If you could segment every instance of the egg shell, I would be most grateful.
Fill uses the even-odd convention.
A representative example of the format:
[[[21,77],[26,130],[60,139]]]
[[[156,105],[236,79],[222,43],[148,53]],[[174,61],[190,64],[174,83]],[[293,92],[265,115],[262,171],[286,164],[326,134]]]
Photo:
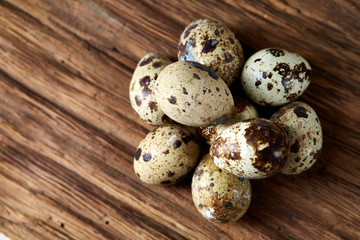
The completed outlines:
[[[288,156],[289,146],[288,138],[284,130],[272,121],[260,118],[256,118],[234,124],[223,132],[212,144],[210,148],[210,154],[218,167],[235,175],[251,179],[259,179],[271,176],[278,172],[283,167]]]
[[[256,109],[252,103],[248,100],[244,98],[236,97],[234,99],[235,104],[234,107],[234,112],[232,116],[228,118],[225,122],[214,126],[204,127],[200,127],[198,130],[203,138],[206,140],[207,144],[211,145],[212,143],[221,133],[234,124],[238,122],[253,118],[257,118],[258,117],[258,113]]]
[[[249,98],[257,104],[265,106],[280,106],[295,101],[298,97],[304,93],[310,83],[311,67],[309,63],[304,58],[299,55],[280,48],[268,48],[259,51],[252,55],[246,62],[243,69],[241,77],[241,81],[243,89]]]
[[[193,201],[198,211],[209,221],[217,223],[227,223],[236,221],[243,216],[249,207],[251,200],[251,187],[249,179],[240,178],[221,169],[216,166],[210,156],[206,154],[200,162],[193,175],[192,182],[192,195]]]
[[[198,19],[189,24],[182,33],[178,47],[178,59],[182,61],[195,61],[207,66],[215,72],[225,81],[227,85],[230,85],[240,74],[241,69],[244,63],[243,51],[240,43],[236,38],[233,32],[223,24],[209,19]]]
[[[154,125],[159,125],[171,122],[170,120],[159,107],[153,90],[158,76],[163,69],[172,62],[170,59],[163,57],[158,54],[154,53],[148,53],[140,60],[134,72],[129,86],[129,90],[130,102],[132,107],[136,112],[142,120],[149,124]]]
[[[312,108],[307,104],[303,102],[294,102],[279,109],[271,118],[275,122],[281,126],[282,128],[286,130],[289,138],[290,148],[289,157],[284,166],[279,172],[290,176],[291,175],[298,174],[309,169],[314,164],[318,158],[322,149],[323,139],[321,124],[317,115],[313,108]]]
[[[207,67],[196,62],[178,61],[167,66],[160,74],[158,78],[155,90],[156,99],[160,107],[171,119],[184,125],[195,127],[213,125],[224,122],[233,112],[234,104],[234,100],[228,87],[220,77]]]
[[[199,159],[200,149],[196,139],[187,128],[173,124],[167,124],[159,127],[150,132],[140,143],[136,151],[134,161],[134,170],[138,178],[143,182],[154,185],[169,185],[174,184],[180,181],[190,174],[195,167]]]

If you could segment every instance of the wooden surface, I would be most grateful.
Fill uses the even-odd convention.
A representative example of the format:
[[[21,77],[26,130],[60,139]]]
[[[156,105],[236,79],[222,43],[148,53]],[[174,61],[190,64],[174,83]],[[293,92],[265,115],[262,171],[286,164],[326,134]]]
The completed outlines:
[[[238,1],[192,1],[38,0],[0,0],[0,231],[12,239],[360,239],[360,4],[358,0]],[[133,171],[132,160],[137,145],[152,127],[143,123],[131,108],[128,97],[128,87],[132,73],[139,59],[148,52],[156,52],[176,59],[177,42],[184,27],[193,20],[204,17],[220,20],[231,28],[243,45],[247,57],[255,51],[266,47],[277,46],[294,51],[304,56],[313,66],[312,84],[301,99],[312,105],[319,115],[324,133],[324,146],[320,160],[307,172],[294,177],[280,175],[264,180],[252,181],[253,199],[248,213],[237,222],[223,225],[212,224],[201,217],[192,203],[189,180],[177,186],[163,187],[148,186],[139,181]]]

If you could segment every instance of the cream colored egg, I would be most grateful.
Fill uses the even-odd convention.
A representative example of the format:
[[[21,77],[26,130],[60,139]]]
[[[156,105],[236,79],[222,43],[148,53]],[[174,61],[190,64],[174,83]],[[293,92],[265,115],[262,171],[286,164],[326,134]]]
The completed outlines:
[[[241,81],[243,89],[249,98],[254,102],[260,105],[267,106],[280,106],[295,101],[298,97],[304,93],[310,83],[311,67],[309,63],[304,58],[297,54],[280,48],[268,48],[259,51],[252,55],[246,62],[243,69],[241,77]]]
[[[240,74],[241,69],[244,63],[243,51],[240,43],[236,38],[233,32],[223,24],[209,19],[201,19],[194,21],[187,26],[181,36],[178,48],[178,59],[182,61],[195,61],[207,66],[215,72],[225,81],[227,85],[230,85]]]
[[[198,211],[209,221],[217,223],[224,223],[236,221],[244,215],[249,207],[251,200],[251,187],[249,179],[240,178],[221,169],[216,166],[210,156],[211,155],[206,155],[200,162],[193,175],[192,182],[192,195],[193,201]]]
[[[271,176],[278,172],[283,167],[288,156],[289,146],[288,138],[285,131],[272,121],[260,118],[255,118],[234,124],[223,132],[212,144],[210,148],[210,154],[218,167],[235,175],[252,179],[259,179]]]
[[[230,90],[221,78],[215,73],[207,67],[195,62],[179,61],[167,66],[160,74],[157,81],[155,91],[156,99],[165,114],[175,121],[188,126],[198,127],[218,124],[223,122],[233,113],[234,103]]]
[[[173,124],[167,124],[159,127],[150,132],[140,143],[136,151],[134,161],[134,171],[140,180],[146,183],[154,185],[169,185],[177,183],[190,174],[195,167],[199,159],[200,149],[196,139],[187,128]]]
[[[291,175],[298,174],[309,169],[316,161],[320,154],[322,147],[323,140],[321,124],[317,115],[313,108],[312,108],[307,104],[303,102],[294,102],[279,109],[271,118],[275,122],[281,126],[282,128],[286,130],[289,137],[290,150],[289,157],[284,166],[280,171],[282,174]]]
[[[139,62],[133,74],[130,84],[129,90],[130,100],[132,108],[136,111],[140,118],[146,122],[153,125],[159,125],[169,123],[169,119],[160,108],[157,102],[153,91],[155,83],[160,73],[165,67],[171,63],[171,60],[154,53],[149,53],[142,58]]]
[[[211,145],[212,143],[221,133],[234,124],[238,122],[253,118],[257,118],[258,117],[258,113],[256,109],[252,103],[248,100],[244,98],[240,98],[236,97],[238,98],[234,98],[235,105],[234,110],[234,114],[230,117],[223,123],[213,126],[205,127],[201,127],[200,126],[199,131],[203,138],[206,139],[207,144]]]

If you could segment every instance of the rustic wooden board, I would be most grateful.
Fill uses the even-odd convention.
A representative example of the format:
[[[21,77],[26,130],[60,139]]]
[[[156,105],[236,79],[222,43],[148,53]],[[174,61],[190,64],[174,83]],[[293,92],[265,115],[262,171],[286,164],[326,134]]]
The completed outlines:
[[[12,239],[360,239],[360,2],[355,0],[222,1],[188,1],[42,0],[0,0],[0,231]],[[269,179],[253,181],[253,200],[247,214],[237,222],[223,225],[212,224],[201,217],[191,201],[190,179],[176,186],[164,187],[149,186],[140,182],[133,173],[132,160],[137,144],[153,127],[143,123],[131,108],[128,97],[128,87],[131,75],[139,59],[148,52],[157,52],[175,59],[178,39],[185,26],[193,20],[203,17],[217,19],[230,27],[242,43],[247,57],[256,50],[271,46],[278,46],[300,53],[312,64],[314,72],[311,85],[301,100],[306,101],[318,112],[324,131],[324,148],[320,159],[311,170],[298,176],[277,175]]]

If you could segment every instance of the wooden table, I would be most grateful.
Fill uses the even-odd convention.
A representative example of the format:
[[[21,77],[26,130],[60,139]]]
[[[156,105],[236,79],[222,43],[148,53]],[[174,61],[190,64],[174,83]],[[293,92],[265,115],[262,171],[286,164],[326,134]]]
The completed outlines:
[[[34,0],[0,0],[0,232],[12,239],[360,239],[360,2],[356,0],[334,0],[232,1],[196,1]],[[176,186],[158,187],[145,185],[138,180],[133,171],[133,156],[138,143],[153,127],[143,123],[131,108],[128,97],[128,87],[132,73],[139,59],[148,52],[156,52],[176,59],[176,50],[179,37],[185,26],[197,18],[217,19],[232,28],[243,45],[246,57],[259,49],[277,45],[303,55],[313,66],[312,84],[300,99],[312,105],[319,115],[324,133],[324,146],[320,160],[307,172],[294,177],[279,175],[263,180],[252,181],[253,201],[247,214],[236,223],[217,225],[206,221],[197,211],[191,199],[190,179]]]

